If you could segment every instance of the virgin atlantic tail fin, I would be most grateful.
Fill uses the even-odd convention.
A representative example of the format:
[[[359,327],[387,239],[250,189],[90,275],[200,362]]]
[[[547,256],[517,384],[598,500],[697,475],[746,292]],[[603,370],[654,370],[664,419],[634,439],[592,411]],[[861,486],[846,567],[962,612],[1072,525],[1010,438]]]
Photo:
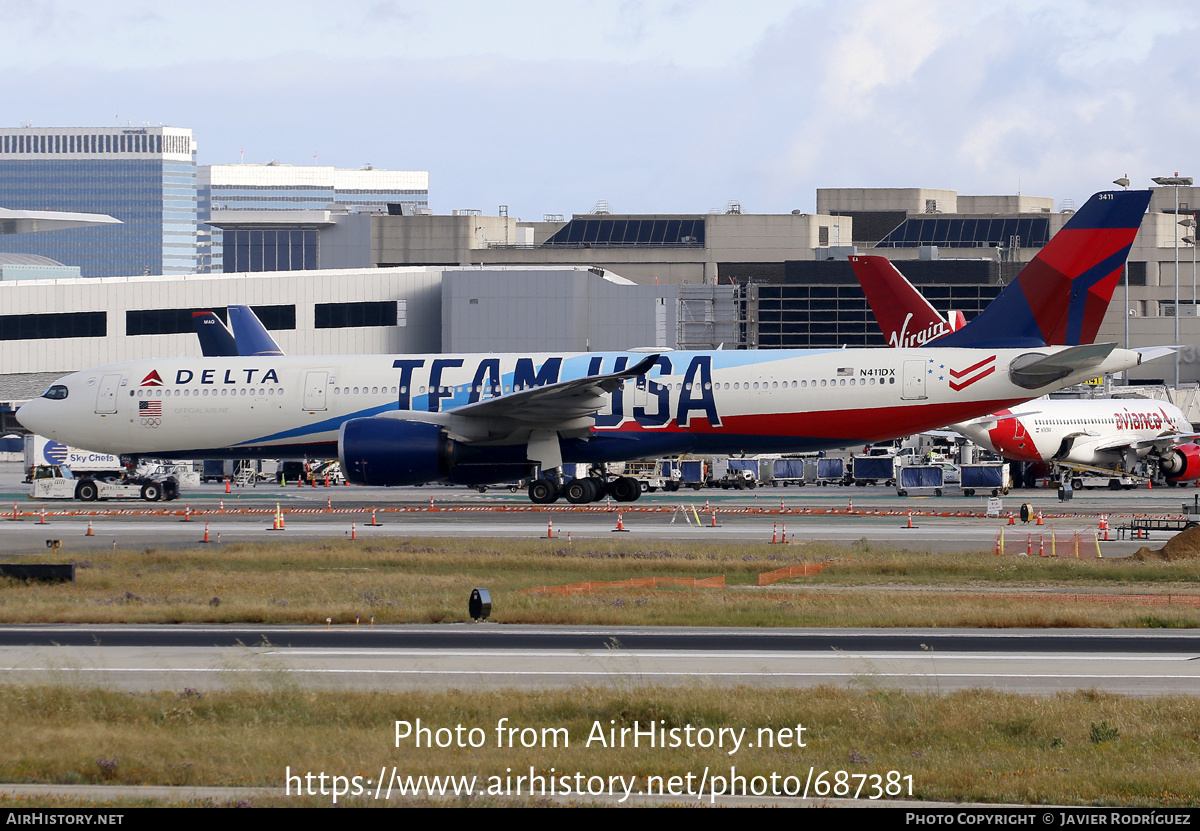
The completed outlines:
[[[908,347],[919,346],[950,333],[955,327],[937,311],[887,258],[880,256],[850,256],[849,261],[890,347]],[[961,312],[955,313],[961,319]]]

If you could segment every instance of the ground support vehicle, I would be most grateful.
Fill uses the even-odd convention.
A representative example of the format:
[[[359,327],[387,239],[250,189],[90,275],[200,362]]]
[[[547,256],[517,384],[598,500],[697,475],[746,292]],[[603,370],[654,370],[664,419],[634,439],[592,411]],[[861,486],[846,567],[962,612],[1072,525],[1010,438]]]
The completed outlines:
[[[710,467],[712,473],[706,484],[709,488],[736,489],[753,489],[757,487],[757,461],[752,459],[715,459]]]
[[[1106,488],[1112,490],[1130,490],[1136,488],[1140,481],[1146,481],[1146,477],[1135,476],[1124,471],[1078,465],[1059,465],[1058,470],[1058,478],[1061,483],[1069,483],[1074,490],[1099,488]]]
[[[38,465],[33,469],[30,499],[77,499],[81,501],[90,501],[116,499],[142,499],[146,501],[173,500],[179,496],[178,481],[173,477],[156,479],[132,475],[115,478],[85,476],[77,479],[68,467],[57,465]]]
[[[201,484],[201,474],[194,469],[191,463],[185,462],[171,462],[146,462],[139,466],[136,475],[141,478],[159,481],[164,481],[169,478],[174,478],[180,490],[196,487]]]
[[[344,485],[345,479],[338,460],[317,462],[311,465],[307,473],[308,484],[312,486],[339,486]]]

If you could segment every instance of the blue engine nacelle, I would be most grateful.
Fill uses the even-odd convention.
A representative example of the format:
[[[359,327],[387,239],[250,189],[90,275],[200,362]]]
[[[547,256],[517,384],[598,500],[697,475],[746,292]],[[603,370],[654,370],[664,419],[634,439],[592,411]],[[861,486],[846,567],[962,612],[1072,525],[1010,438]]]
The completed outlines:
[[[446,480],[454,466],[456,443],[448,438],[443,428],[436,424],[388,418],[371,417],[348,420],[342,424],[338,437],[339,459],[343,473],[351,483],[367,485],[411,485]]]

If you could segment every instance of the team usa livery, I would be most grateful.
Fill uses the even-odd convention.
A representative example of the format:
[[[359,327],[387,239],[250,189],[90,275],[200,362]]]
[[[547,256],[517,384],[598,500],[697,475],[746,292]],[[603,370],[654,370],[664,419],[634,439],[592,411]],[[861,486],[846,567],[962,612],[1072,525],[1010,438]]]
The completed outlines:
[[[679,454],[791,453],[877,442],[983,416],[1100,374],[1122,371],[1140,363],[1140,353],[1111,345],[1048,346],[1031,332],[1009,347],[596,353],[192,358],[128,362],[68,375],[19,410],[18,418],[27,429],[72,445],[130,456],[177,458],[326,458],[337,455],[350,482],[374,485],[401,485],[440,481],[468,484],[503,482],[573,463],[593,464],[593,473],[566,492],[570,501],[585,502],[610,494],[621,501],[638,498],[636,481],[606,476],[604,463]],[[1070,279],[1055,292],[1041,292],[1037,317],[1055,328],[1075,311]],[[556,479],[539,478],[530,485],[531,499],[552,503],[562,492]],[[1106,204],[1114,218],[1129,211],[1125,199],[1115,198]],[[1015,282],[995,301],[1020,288]]]
[[[1179,408],[1169,403],[1140,399],[1044,400],[1033,401],[1016,413],[1006,409],[982,418],[948,425],[950,429],[978,445],[1015,462],[1050,463],[1131,470],[1136,462],[1148,456],[1156,459],[1169,483],[1200,478],[1200,447],[1190,441],[1197,436]],[[963,328],[942,317],[891,262],[881,257],[852,257],[853,268],[890,345],[940,343],[942,335]],[[1095,267],[1094,263],[1111,247],[1111,242],[1089,254],[1088,248],[1094,241],[1084,234],[1062,237],[1082,214],[1093,225],[1098,223],[1086,216],[1090,201],[1017,277],[1020,284],[1028,271],[1035,276],[1050,271],[1078,280]],[[1096,326],[1081,321],[1079,327],[1048,326],[1050,344],[1076,345],[1095,336]],[[1095,273],[1096,305],[1107,305],[1120,269],[1110,270],[1114,262],[1105,258]],[[1136,228],[1124,227],[1116,241],[1130,243]],[[1086,301],[1075,305],[1086,310]]]

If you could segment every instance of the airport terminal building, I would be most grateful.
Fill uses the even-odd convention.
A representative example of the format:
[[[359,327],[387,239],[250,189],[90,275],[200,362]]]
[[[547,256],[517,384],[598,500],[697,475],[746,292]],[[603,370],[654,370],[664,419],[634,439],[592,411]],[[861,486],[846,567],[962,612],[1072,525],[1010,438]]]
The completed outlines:
[[[967,197],[948,190],[912,189],[821,189],[817,195],[818,214],[754,215],[733,204],[723,213],[656,215],[594,213],[529,222],[467,209],[444,216],[398,206],[383,214],[337,208],[224,210],[209,222],[225,234],[246,233],[243,253],[258,265],[231,273],[0,282],[0,402],[14,403],[37,394],[55,376],[102,363],[136,358],[200,354],[190,321],[191,311],[241,303],[253,305],[285,351],[291,354],[591,350],[633,348],[830,348],[885,344],[846,258],[852,252],[888,255],[940,311],[961,310],[969,320],[993,299],[1071,215],[1071,206],[1027,196]],[[1200,343],[1187,221],[1200,193],[1182,187],[1178,215],[1172,188],[1157,188],[1130,255],[1127,284],[1118,287],[1098,337],[1133,347],[1171,344],[1178,310],[1181,381],[1194,392],[1200,376],[1200,354],[1185,345]],[[283,258],[262,232],[312,230],[316,251],[308,264],[309,242]],[[1149,383],[1173,380],[1169,358],[1130,372],[1132,380]],[[8,237],[25,250],[37,234]],[[1174,305],[1177,273],[1180,303]]]

